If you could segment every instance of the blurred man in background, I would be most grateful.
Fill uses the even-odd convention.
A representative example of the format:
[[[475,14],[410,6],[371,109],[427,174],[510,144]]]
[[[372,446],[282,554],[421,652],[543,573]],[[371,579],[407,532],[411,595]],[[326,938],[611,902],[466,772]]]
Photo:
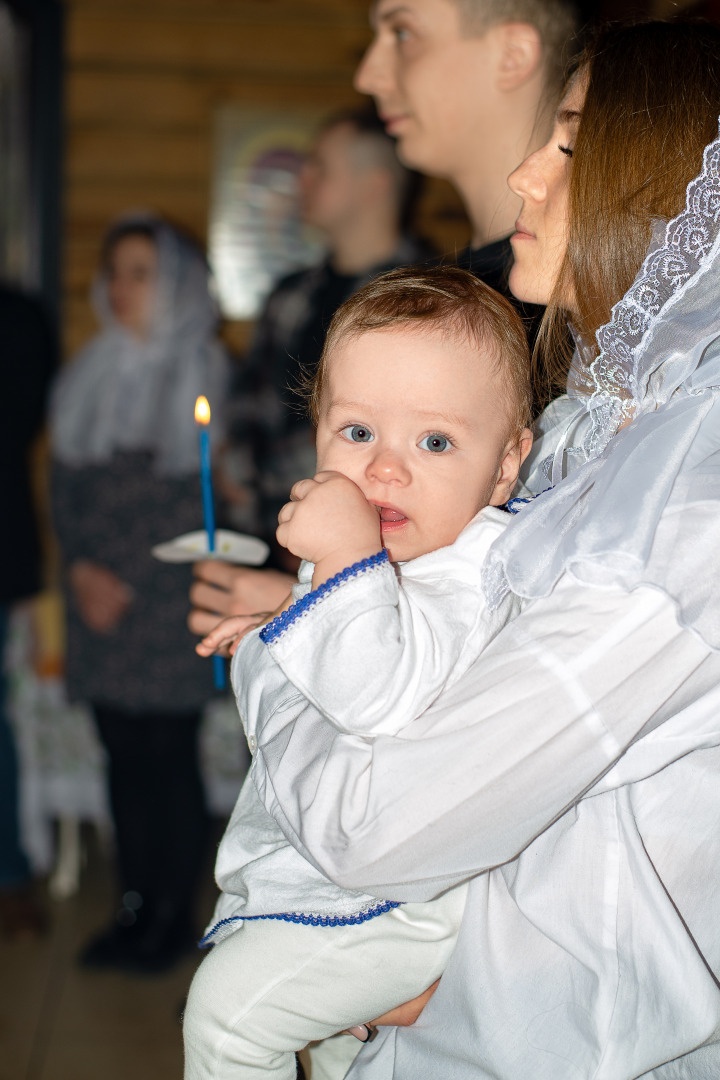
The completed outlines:
[[[419,178],[399,163],[394,142],[373,110],[349,110],[332,116],[321,127],[299,177],[302,220],[319,230],[326,238],[328,255],[320,264],[284,277],[271,293],[258,322],[245,366],[239,376],[229,405],[230,427],[224,494],[241,505],[248,496],[241,486],[233,483],[233,449],[251,445],[256,496],[256,529],[273,542],[279,512],[294,482],[314,472],[314,443],[310,422],[299,405],[296,389],[303,374],[311,373],[320,357],[327,328],[336,309],[365,283],[388,269],[426,259],[431,253],[427,245],[405,233]]]
[[[374,97],[387,131],[396,138],[402,160],[423,172],[449,178],[463,198],[472,225],[472,244],[456,260],[489,284],[506,293],[511,254],[509,238],[520,209],[520,200],[507,189],[507,175],[531,152],[546,141],[576,26],[575,4],[570,0],[376,0],[370,9],[375,36],[356,74],[356,88]],[[197,634],[207,634],[222,616],[271,611],[283,602],[292,581],[279,571],[261,571],[214,562],[197,564],[189,626]]]

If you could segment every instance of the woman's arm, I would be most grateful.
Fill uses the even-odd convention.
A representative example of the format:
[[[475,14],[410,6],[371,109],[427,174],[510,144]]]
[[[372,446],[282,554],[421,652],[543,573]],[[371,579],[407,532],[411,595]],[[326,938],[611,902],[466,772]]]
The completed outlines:
[[[652,727],[673,715],[689,696],[708,692],[718,678],[718,663],[699,640],[678,626],[672,603],[657,590],[592,590],[564,577],[548,598],[537,601],[503,630],[467,674],[401,736],[371,739],[341,734],[308,708],[292,723],[276,712],[257,731],[255,778],[261,797],[291,842],[326,875],[343,886],[398,900],[424,900],[454,883],[513,858],[594,784],[647,725]]]

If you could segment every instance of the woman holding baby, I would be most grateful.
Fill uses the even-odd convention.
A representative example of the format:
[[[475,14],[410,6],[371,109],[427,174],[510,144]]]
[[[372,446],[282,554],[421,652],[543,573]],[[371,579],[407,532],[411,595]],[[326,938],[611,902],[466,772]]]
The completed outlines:
[[[481,1078],[552,1080],[710,1077],[720,1074],[720,1008],[716,870],[720,853],[720,609],[720,318],[717,300],[720,282],[720,29],[700,24],[647,24],[601,32],[567,86],[550,141],[517,169],[509,183],[524,201],[513,242],[512,289],[521,300],[549,305],[543,345],[553,379],[562,364],[560,322],[569,318],[578,342],[564,393],[542,416],[525,470],[527,493],[540,495],[521,509],[490,549],[483,568],[485,602],[492,611],[512,594],[523,606],[464,675],[408,729],[371,738],[341,731],[309,708],[298,723],[256,729],[255,784],[291,843],[334,883],[395,902],[427,902],[460,883],[470,881],[458,942],[433,996],[392,1014],[348,1074],[358,1080]],[[302,615],[320,644],[333,627],[318,602]]]

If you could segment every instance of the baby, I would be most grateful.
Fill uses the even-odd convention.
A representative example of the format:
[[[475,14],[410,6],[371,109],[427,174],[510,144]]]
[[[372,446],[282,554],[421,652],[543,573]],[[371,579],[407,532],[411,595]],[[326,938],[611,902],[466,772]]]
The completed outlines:
[[[303,560],[291,599],[269,622],[227,619],[197,647],[202,656],[228,646],[233,653],[232,680],[251,752],[256,754],[258,717],[272,737],[272,716],[302,724],[306,711],[319,710],[341,730],[366,740],[409,730],[438,696],[462,675],[519,607],[512,595],[491,613],[482,598],[481,571],[486,552],[511,517],[502,506],[511,498],[521,463],[531,448],[529,362],[524,328],[509,303],[465,271],[451,268],[395,270],[369,284],[340,308],[330,326],[319,367],[310,387],[310,409],[317,428],[318,474],[297,484],[279,516],[278,541]],[[205,943],[216,945],[195,976],[185,1015],[186,1078],[295,1078],[294,1050],[376,1016],[422,993],[442,975],[462,918],[465,884],[424,903],[406,904],[342,889],[288,842],[265,806],[272,806],[272,792],[255,788],[252,767],[219,849],[215,876],[222,891]],[[321,603],[326,631],[321,645],[304,632],[304,611]]]

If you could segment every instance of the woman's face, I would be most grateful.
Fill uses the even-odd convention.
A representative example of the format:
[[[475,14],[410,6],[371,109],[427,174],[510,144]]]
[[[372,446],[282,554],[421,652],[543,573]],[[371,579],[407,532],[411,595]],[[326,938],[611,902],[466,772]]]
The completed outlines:
[[[120,324],[137,336],[143,338],[147,336],[150,327],[155,289],[157,266],[157,250],[154,242],[142,235],[128,235],[118,240],[113,246],[109,255],[107,273],[109,302],[113,315]]]
[[[511,290],[519,300],[545,306],[551,298],[567,248],[569,182],[575,138],[586,91],[587,80],[582,72],[574,78],[558,108],[551,138],[546,145],[528,157],[509,177],[509,187],[523,199],[522,210],[511,240],[515,260],[508,280]],[[569,311],[574,309],[575,299],[571,289],[560,299]]]

